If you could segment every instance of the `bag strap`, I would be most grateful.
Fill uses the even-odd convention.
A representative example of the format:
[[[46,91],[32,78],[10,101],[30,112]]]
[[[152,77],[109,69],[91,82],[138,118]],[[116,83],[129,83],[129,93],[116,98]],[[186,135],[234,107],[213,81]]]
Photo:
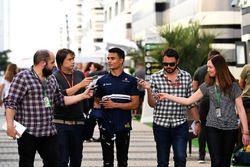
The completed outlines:
[[[238,144],[234,147],[233,153],[237,153],[238,152],[242,149],[244,149],[244,147],[242,143]]]

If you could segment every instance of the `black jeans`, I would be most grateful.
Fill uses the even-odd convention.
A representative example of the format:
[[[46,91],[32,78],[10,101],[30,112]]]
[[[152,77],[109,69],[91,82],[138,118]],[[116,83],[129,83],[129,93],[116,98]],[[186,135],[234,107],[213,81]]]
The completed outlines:
[[[230,167],[231,159],[232,154],[234,149],[235,144],[237,135],[237,129],[235,130],[221,130],[216,128],[210,127],[208,127],[206,128],[207,132],[207,138],[209,151],[211,159],[211,167]]]
[[[18,146],[18,152],[20,157],[19,160],[19,167],[34,167],[34,160],[36,152],[37,150],[40,155],[43,161],[44,167],[57,167],[58,158],[57,153],[57,137],[56,135],[47,137],[36,137],[31,135],[26,132],[24,132],[21,138],[17,140]]]
[[[102,134],[102,133],[100,130],[101,135],[101,142],[103,158],[103,166],[106,167],[113,167],[114,165],[114,142],[115,142],[116,146],[117,158],[118,163],[117,167],[127,167],[128,165],[127,160],[128,162],[128,152],[130,140],[130,132],[121,132],[116,134],[116,140],[114,141],[106,141]]]
[[[199,106],[199,112],[201,123],[201,129],[200,133],[198,137],[199,147],[199,158],[201,159],[205,159],[206,150],[205,152],[206,146],[206,140],[207,142],[206,135],[206,118],[209,111],[209,98],[204,98],[200,101]]]
[[[83,125],[70,125],[60,124],[56,124],[57,132],[58,140],[57,138],[59,154],[58,163],[59,166],[57,167],[69,167],[67,166],[74,167],[79,167],[81,166],[83,149],[83,141],[82,137],[84,133]],[[70,165],[69,163],[70,161]]]

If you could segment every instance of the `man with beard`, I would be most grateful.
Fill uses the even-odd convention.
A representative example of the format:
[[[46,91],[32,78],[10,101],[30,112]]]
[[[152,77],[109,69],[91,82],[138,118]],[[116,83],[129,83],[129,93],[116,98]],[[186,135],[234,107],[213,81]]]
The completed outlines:
[[[74,96],[64,96],[60,92],[58,84],[54,75],[52,75],[52,70],[55,65],[55,57],[53,53],[47,50],[38,50],[33,57],[34,64],[31,69],[25,70],[17,74],[10,86],[9,93],[5,100],[7,129],[7,135],[17,140],[19,157],[19,167],[33,167],[36,152],[37,150],[43,160],[44,166],[49,167],[54,167],[58,166],[57,142],[56,129],[55,125],[52,123],[54,106],[59,105],[61,106],[66,105],[70,105],[87,98],[90,98],[92,92],[88,89],[82,93]],[[27,128],[21,137],[15,128],[14,123],[14,118],[18,122],[25,126]]]
[[[167,48],[163,53],[162,58],[163,69],[151,75],[150,83],[143,80],[140,80],[138,84],[147,90],[148,100],[149,105],[154,109],[153,124],[153,128],[154,138],[156,143],[157,155],[157,167],[167,167],[169,164],[169,157],[171,145],[173,147],[175,167],[186,167],[186,153],[188,137],[188,132],[189,128],[187,120],[187,110],[186,106],[166,100],[162,101],[159,101],[156,95],[157,93],[164,92],[175,95],[183,97],[190,97],[193,91],[192,88],[192,79],[189,73],[185,71],[178,68],[179,58],[177,51],[171,48]],[[199,116],[195,105],[189,105],[188,109],[190,109],[192,114],[195,121],[195,132],[199,134],[200,126]]]

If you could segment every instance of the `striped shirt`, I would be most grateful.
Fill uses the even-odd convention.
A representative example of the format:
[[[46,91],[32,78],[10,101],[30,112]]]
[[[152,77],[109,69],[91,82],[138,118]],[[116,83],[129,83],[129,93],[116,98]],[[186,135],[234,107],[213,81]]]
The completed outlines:
[[[180,97],[190,97],[193,91],[192,86],[192,79],[190,74],[189,73],[178,68],[178,73],[175,81],[174,82],[164,77],[164,71],[163,69],[158,72],[151,75],[151,77],[150,81],[153,94],[154,95],[161,92],[171,94]],[[156,102],[156,105],[154,109],[153,118],[154,123],[160,126],[167,127],[175,127],[180,125],[187,121],[187,117],[187,106],[168,100],[162,100]],[[189,106],[188,107],[190,109],[193,105]]]
[[[60,92],[58,84],[54,75],[49,76],[47,79],[46,89],[40,80],[33,74],[32,70],[24,70],[16,75],[10,86],[9,93],[5,101],[6,108],[14,109],[16,112],[15,116],[15,120],[27,127],[27,132],[32,135],[37,136],[35,137],[50,136],[56,134],[56,130],[55,126],[52,122],[53,118],[53,111],[54,105],[64,105],[64,96]],[[45,107],[44,98],[44,90],[46,90],[46,95],[50,101],[51,107]]]

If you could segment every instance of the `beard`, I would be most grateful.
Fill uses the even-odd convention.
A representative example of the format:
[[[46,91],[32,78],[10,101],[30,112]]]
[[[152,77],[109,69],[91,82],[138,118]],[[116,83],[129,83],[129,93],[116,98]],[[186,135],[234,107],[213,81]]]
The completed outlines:
[[[45,78],[46,77],[47,77],[51,75],[52,74],[52,70],[48,69],[46,65],[45,68],[43,68],[42,72]]]
[[[166,68],[164,69],[166,73],[170,74],[175,72],[175,71],[177,68],[177,66],[173,67],[175,68]]]

